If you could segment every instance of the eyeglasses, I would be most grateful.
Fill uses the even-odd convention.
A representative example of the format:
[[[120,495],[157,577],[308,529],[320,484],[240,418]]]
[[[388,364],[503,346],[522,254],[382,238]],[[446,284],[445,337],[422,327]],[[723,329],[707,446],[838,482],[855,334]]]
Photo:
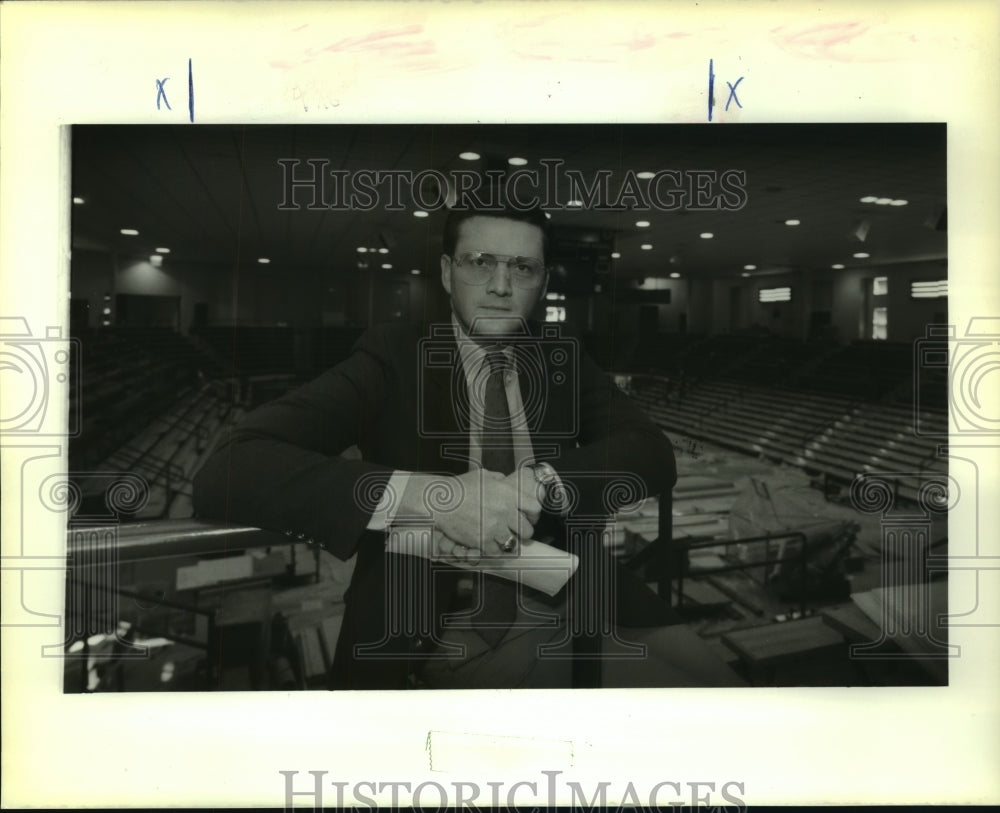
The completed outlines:
[[[499,255],[475,251],[461,254],[452,258],[468,283],[477,285],[484,284],[491,278],[501,260],[505,262],[513,283],[520,287],[537,287],[544,279],[546,269],[542,261],[531,257]]]

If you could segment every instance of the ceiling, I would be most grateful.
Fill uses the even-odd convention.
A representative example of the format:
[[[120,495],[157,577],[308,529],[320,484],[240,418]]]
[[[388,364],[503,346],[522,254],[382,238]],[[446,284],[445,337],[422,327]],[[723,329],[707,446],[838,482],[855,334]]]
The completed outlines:
[[[516,155],[528,160],[524,168],[540,170],[539,159],[557,159],[589,181],[600,170],[609,170],[612,198],[630,171],[744,170],[746,203],[739,211],[638,210],[552,209],[551,225],[560,230],[580,227],[613,236],[614,273],[621,276],[740,276],[747,264],[756,265],[753,276],[791,269],[827,269],[837,262],[849,268],[945,258],[946,147],[944,125],[582,125],[565,125],[103,126],[73,127],[73,193],[85,201],[73,207],[73,248],[115,252],[124,256],[148,256],[159,246],[170,248],[165,264],[209,263],[229,270],[267,256],[276,275],[320,269],[333,273],[358,274],[358,246],[390,248],[374,267],[389,276],[436,268],[443,209],[417,219],[408,186],[402,187],[402,212],[385,209],[388,185],[381,186],[382,198],[372,210],[309,210],[310,190],[298,190],[295,210],[282,210],[285,172],[278,159],[325,159],[329,170],[400,170],[509,169],[506,159]],[[867,195],[908,201],[898,206],[859,202]],[[563,173],[556,193],[559,204],[567,203],[571,192]],[[464,150],[479,153],[477,162],[458,158]],[[329,181],[326,201],[332,203],[336,187]],[[304,162],[295,170],[299,177],[312,171]],[[121,228],[137,229],[138,236],[121,236]],[[858,226],[868,225],[863,243],[858,236]],[[869,253],[867,260],[852,257],[858,250]]]

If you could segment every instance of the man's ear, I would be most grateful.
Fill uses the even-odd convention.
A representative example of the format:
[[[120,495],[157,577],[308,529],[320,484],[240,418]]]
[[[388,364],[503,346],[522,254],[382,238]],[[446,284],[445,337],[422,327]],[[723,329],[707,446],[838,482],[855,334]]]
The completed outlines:
[[[451,259],[447,254],[442,254],[440,259],[441,275],[441,279],[442,285],[446,292],[451,296],[451,278],[452,266]]]

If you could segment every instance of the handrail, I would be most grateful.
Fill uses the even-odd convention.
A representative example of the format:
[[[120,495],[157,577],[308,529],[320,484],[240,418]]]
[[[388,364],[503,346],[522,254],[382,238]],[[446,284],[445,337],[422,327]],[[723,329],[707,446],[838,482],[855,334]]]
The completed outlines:
[[[254,548],[292,545],[300,541],[297,537],[253,527],[193,519],[168,519],[142,522],[101,525],[71,525],[67,531],[67,552],[69,557],[84,555],[87,559],[100,560],[95,554],[116,554],[119,561],[136,561],[161,558],[238,552]]]

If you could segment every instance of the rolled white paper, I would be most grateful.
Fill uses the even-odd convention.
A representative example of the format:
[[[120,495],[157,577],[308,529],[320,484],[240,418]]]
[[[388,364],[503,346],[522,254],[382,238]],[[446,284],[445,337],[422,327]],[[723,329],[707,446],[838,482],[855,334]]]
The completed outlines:
[[[471,563],[440,556],[434,553],[430,530],[426,528],[401,528],[397,527],[391,528],[387,536],[386,551],[390,553],[421,556],[434,561],[439,561],[464,570],[483,572],[520,583],[551,596],[559,592],[576,571],[580,560],[576,555],[536,540],[522,540],[514,552],[492,556],[484,556],[478,563]]]

